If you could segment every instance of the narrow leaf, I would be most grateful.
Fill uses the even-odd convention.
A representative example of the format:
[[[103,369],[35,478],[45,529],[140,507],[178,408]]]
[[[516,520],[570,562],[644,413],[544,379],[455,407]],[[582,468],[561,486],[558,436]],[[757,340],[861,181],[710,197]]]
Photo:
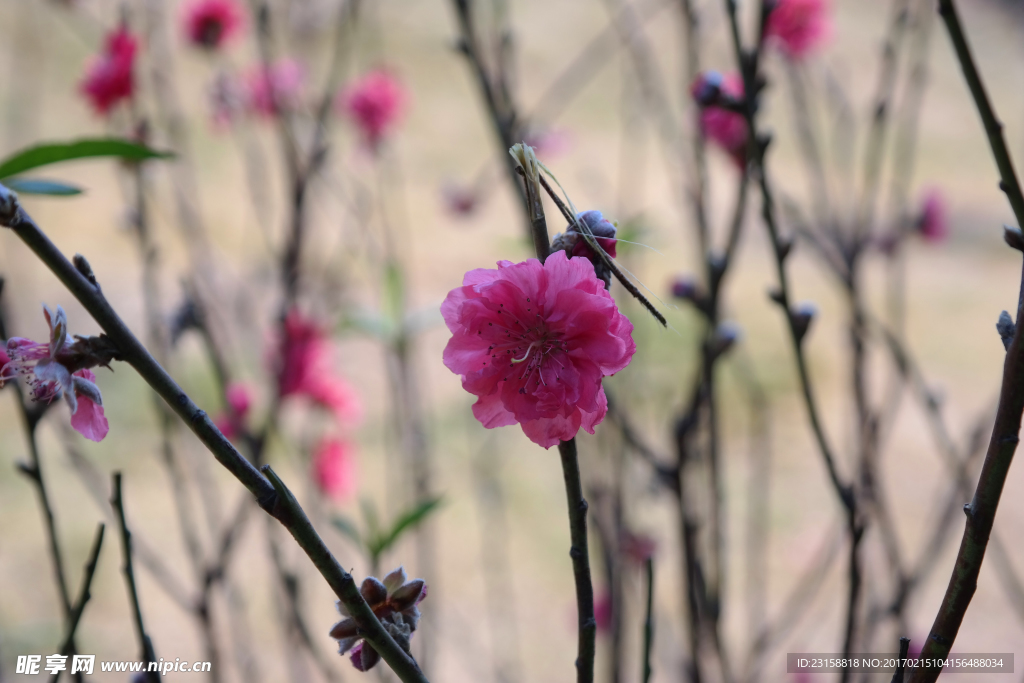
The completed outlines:
[[[75,159],[103,157],[116,157],[133,160],[174,157],[172,153],[157,151],[140,144],[119,138],[92,138],[63,143],[47,143],[33,146],[17,152],[0,162],[0,180],[39,167]]]
[[[81,194],[83,190],[78,187],[61,182],[42,179],[19,178],[7,178],[3,184],[10,189],[20,194],[62,196],[68,196]]]
[[[442,497],[436,497],[425,501],[407,511],[398,517],[391,529],[386,535],[382,536],[379,542],[379,552],[384,552],[396,542],[405,532],[413,529],[423,522],[433,512],[439,507],[442,501]]]
[[[360,534],[354,523],[350,520],[340,515],[334,515],[331,520],[331,524],[341,533],[349,538],[359,546],[362,547],[362,539]]]

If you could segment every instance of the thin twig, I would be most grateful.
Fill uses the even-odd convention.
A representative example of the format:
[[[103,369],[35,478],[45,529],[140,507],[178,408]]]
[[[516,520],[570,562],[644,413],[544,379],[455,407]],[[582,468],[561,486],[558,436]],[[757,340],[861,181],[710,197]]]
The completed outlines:
[[[127,526],[122,495],[122,472],[115,472],[112,479],[112,497],[110,503],[116,513],[120,531],[123,559],[123,564],[122,568],[132,607],[134,624],[140,644],[140,656],[147,664],[157,661],[152,641],[145,629],[134,573],[132,558],[133,553],[131,533]],[[151,682],[160,680],[158,674],[148,668],[145,679]]]
[[[578,653],[576,663],[578,683],[592,683],[594,676],[594,664],[596,645],[596,620],[594,614],[594,599],[591,575],[587,534],[587,503],[584,499],[575,439],[558,443],[559,452],[562,464],[569,513],[571,545],[570,551],[575,579],[578,616]]]
[[[66,632],[59,651],[63,655],[68,656],[73,651],[74,636],[87,602],[91,597],[90,590],[103,540],[105,527],[101,522],[98,526],[90,554],[85,567],[79,593],[74,603],[66,628]],[[62,671],[58,671],[50,678],[50,683],[57,683]]]

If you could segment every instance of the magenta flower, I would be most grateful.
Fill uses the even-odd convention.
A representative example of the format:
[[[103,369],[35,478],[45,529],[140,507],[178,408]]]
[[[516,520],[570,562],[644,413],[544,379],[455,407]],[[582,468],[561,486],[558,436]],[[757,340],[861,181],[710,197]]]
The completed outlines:
[[[778,0],[768,19],[765,29],[765,36],[770,39],[790,58],[801,59],[806,56],[829,37],[831,30],[828,4],[827,0]]]
[[[294,110],[299,104],[305,79],[305,70],[299,61],[285,58],[266,68],[261,65],[254,68],[245,74],[246,99],[248,108],[251,112],[269,118],[277,116],[280,111]]]
[[[370,148],[376,150],[383,139],[397,121],[407,100],[407,93],[397,79],[386,70],[378,69],[368,73],[338,95],[335,105],[338,110],[353,119]]]
[[[230,384],[225,390],[226,412],[214,420],[215,424],[225,437],[231,439],[244,431],[244,424],[252,403],[252,392],[249,386],[243,383],[236,382]]]
[[[72,412],[71,425],[87,439],[99,442],[107,435],[109,427],[103,411],[101,393],[87,364],[93,361],[79,346],[80,340],[68,341],[66,313],[58,306],[55,313],[44,305],[44,313],[50,332],[49,343],[36,342],[27,338],[14,337],[7,341],[5,356],[7,360],[0,369],[0,386],[18,377],[26,378],[32,400],[50,402],[62,396]]]
[[[324,438],[318,445],[313,455],[312,468],[313,479],[320,491],[327,496],[336,500],[344,498],[354,493],[356,482],[354,448],[349,442],[336,438]]]
[[[917,224],[918,231],[926,241],[936,243],[945,240],[948,235],[949,229],[946,201],[943,193],[938,188],[932,188],[926,192],[923,198],[921,212]]]
[[[132,97],[134,89],[133,67],[138,45],[137,40],[126,28],[122,27],[107,35],[103,53],[93,59],[87,68],[86,73],[79,87],[81,92],[90,102],[98,113],[106,115],[114,105],[122,100]]]
[[[657,542],[652,538],[643,534],[635,534],[627,531],[623,533],[620,539],[620,549],[622,554],[633,563],[639,566],[643,566],[647,561],[653,557],[657,549]]]
[[[741,169],[746,161],[748,131],[746,122],[742,114],[720,105],[725,101],[730,101],[734,104],[742,103],[744,91],[742,79],[738,73],[731,73],[723,76],[717,72],[711,71],[701,74],[690,89],[694,98],[701,107],[699,122],[702,135],[716,144],[727,153]]]
[[[555,251],[543,265],[535,258],[516,264],[506,261],[498,262],[498,270],[478,269],[466,273],[462,287],[451,290],[440,309],[452,336],[443,352],[444,365],[461,376],[463,388],[479,397],[473,408],[474,415],[487,429],[519,423],[526,436],[545,448],[573,438],[581,427],[592,435],[608,409],[601,379],[625,368],[635,352],[631,323],[619,310],[586,258],[567,258],[564,251]]]
[[[362,407],[357,394],[343,378],[334,374],[332,366],[333,346],[326,334],[317,323],[304,317],[296,309],[287,314],[284,326],[284,337],[279,348],[278,393],[281,398],[292,396],[305,396],[318,405],[333,412],[340,423],[347,424],[358,422],[362,415]]]
[[[410,640],[418,625],[420,618],[418,606],[427,596],[427,586],[423,579],[409,580],[402,566],[390,573],[381,581],[373,577],[367,577],[361,585],[360,592],[386,630],[406,652],[410,652]],[[336,605],[343,619],[332,627],[329,635],[339,642],[339,655],[350,653],[352,663],[357,670],[366,672],[380,662],[380,656],[369,643],[363,641],[356,622],[349,614],[344,604],[338,601]]]
[[[242,10],[234,0],[197,0],[186,7],[183,13],[183,24],[186,37],[194,45],[209,50],[216,50],[233,37],[241,29],[242,19]]]

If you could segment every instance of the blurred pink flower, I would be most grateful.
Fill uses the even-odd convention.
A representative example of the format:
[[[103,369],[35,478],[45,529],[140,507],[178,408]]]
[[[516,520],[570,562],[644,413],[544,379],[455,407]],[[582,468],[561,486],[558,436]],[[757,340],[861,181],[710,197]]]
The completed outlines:
[[[121,27],[107,36],[103,52],[92,59],[79,86],[80,91],[90,102],[97,112],[104,115],[119,101],[132,97],[134,90],[133,67],[138,45],[137,39],[125,28]]]
[[[48,342],[36,342],[26,338],[14,337],[7,341],[5,356],[7,360],[0,369],[0,388],[6,382],[19,377],[26,377],[32,400],[50,402],[62,396],[72,412],[71,425],[89,440],[101,441],[109,430],[102,406],[102,398],[93,373],[81,365],[90,361],[76,346],[77,342],[68,340],[66,313],[58,306],[55,313],[44,305],[44,315],[51,335]]]
[[[768,19],[764,34],[783,50],[792,59],[800,59],[806,56],[829,37],[831,29],[828,0],[778,0]]]
[[[240,30],[242,22],[242,10],[235,0],[196,0],[185,7],[183,14],[183,22],[185,35],[192,44],[205,49],[214,50],[219,48]]]
[[[227,405],[225,413],[214,420],[216,426],[229,439],[233,438],[243,431],[244,423],[252,403],[252,392],[249,386],[243,383],[233,382],[226,388],[225,397]]]
[[[267,117],[275,117],[279,112],[295,109],[299,104],[305,79],[305,70],[301,63],[293,59],[284,58],[266,68],[262,65],[258,65],[246,73],[244,77],[247,105],[250,112]]]
[[[320,491],[327,496],[336,500],[344,498],[352,494],[356,487],[356,479],[354,449],[352,443],[336,438],[324,438],[317,446],[313,454],[312,467],[313,478]]]
[[[447,213],[453,216],[462,218],[467,217],[477,210],[480,199],[478,190],[471,186],[464,186],[453,183],[446,183],[441,189],[441,197],[443,205]]]
[[[594,604],[594,615],[598,632],[602,632],[606,633],[610,630],[612,621],[612,597],[610,592],[605,588],[596,598]]]
[[[739,103],[744,98],[744,89],[742,79],[738,73],[731,73],[723,76],[715,72],[705,72],[700,75],[691,88],[694,98],[702,108],[700,114],[699,123],[702,134],[723,149],[740,168],[744,167],[746,158],[748,129],[743,114],[715,104],[725,99]]]
[[[922,200],[921,211],[917,224],[918,230],[924,239],[930,242],[941,242],[947,238],[949,229],[945,197],[941,190],[933,188],[926,192]]]
[[[538,157],[552,158],[565,153],[572,147],[572,137],[566,129],[548,128],[529,131],[524,137],[524,142],[533,148]]]
[[[346,424],[357,423],[362,416],[362,407],[358,396],[345,379],[334,374],[332,366],[333,345],[325,333],[316,322],[305,317],[295,309],[287,315],[284,326],[284,337],[279,348],[278,373],[278,391],[281,398],[295,395],[304,396],[334,413],[339,422]]]
[[[353,119],[371,149],[376,150],[385,136],[397,121],[407,101],[407,93],[398,80],[386,69],[376,69],[366,74],[339,94],[335,104],[336,108]]]
[[[600,380],[628,366],[636,348],[631,336],[633,325],[620,312],[587,258],[567,258],[564,251],[555,251],[543,265],[535,258],[516,264],[506,261],[498,262],[498,270],[478,269],[466,273],[462,287],[451,290],[440,309],[452,336],[444,350],[443,361],[450,370],[461,376],[463,388],[479,397],[473,408],[474,415],[487,429],[519,423],[525,434],[534,442],[546,448],[573,438],[581,427],[591,434],[604,417],[608,406]]]

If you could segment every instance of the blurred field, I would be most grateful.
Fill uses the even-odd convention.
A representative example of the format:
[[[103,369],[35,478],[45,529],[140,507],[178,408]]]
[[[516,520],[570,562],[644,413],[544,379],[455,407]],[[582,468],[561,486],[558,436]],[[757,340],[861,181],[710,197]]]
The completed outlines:
[[[433,681],[494,681],[494,651],[510,652],[524,682],[569,681],[575,650],[574,610],[564,497],[557,455],[535,447],[514,427],[487,434],[469,415],[470,398],[440,360],[448,332],[438,324],[418,339],[416,361],[426,397],[437,487],[447,501],[435,524],[441,573],[430,577],[425,622],[440,650],[431,666]],[[391,65],[411,91],[411,107],[389,150],[385,181],[390,219],[402,225],[401,251],[409,264],[411,309],[435,308],[468,269],[529,257],[512,194],[497,171],[495,145],[467,67],[453,48],[454,20],[447,2],[386,1],[365,5],[351,74],[380,63]],[[952,235],[943,245],[910,244],[907,263],[909,344],[943,403],[943,413],[959,441],[996,399],[1004,350],[993,327],[1000,310],[1016,307],[1020,256],[1001,243],[1001,225],[1013,220],[973,106],[941,25],[935,24],[913,196],[926,186],[942,186],[951,204]],[[285,216],[272,127],[255,121],[237,135],[210,129],[204,93],[212,72],[207,59],[181,47],[173,26],[176,63],[218,280],[225,293],[222,312],[230,321],[249,320],[230,341],[234,371],[262,387],[261,410],[270,398],[263,358],[276,301],[263,221],[277,244]],[[570,150],[547,160],[577,204],[621,219],[641,215],[645,248],[621,245],[621,260],[658,295],[665,296],[671,276],[698,268],[694,235],[650,123],[623,124],[642,116],[630,63],[620,48],[552,125],[569,133]],[[769,574],[764,577],[773,613],[829,528],[838,528],[840,514],[810,435],[782,317],[764,294],[775,280],[756,199],[749,206],[747,232],[726,292],[726,315],[743,329],[742,350],[771,399],[773,476]],[[52,410],[41,430],[43,453],[72,584],[76,586],[94,526],[104,515],[75,476],[62,443],[68,439],[103,471],[123,470],[130,524],[191,582],[158,445],[149,391],[127,366],[99,375],[112,431],[100,446],[68,433],[64,406]],[[106,124],[91,113],[74,91],[83,65],[117,15],[116,3],[84,0],[76,11],[49,2],[0,1],[0,137],[4,153],[37,140],[103,133]],[[14,467],[26,450],[12,391],[0,393],[0,679],[12,679],[17,654],[50,654],[62,630],[35,492]],[[112,162],[61,166],[47,174],[87,186],[81,199],[26,199],[26,207],[65,253],[87,255],[109,299],[138,332],[143,329],[139,260],[133,236],[125,228],[124,177]],[[372,264],[376,226],[341,208],[337,190],[377,184],[373,163],[341,122],[326,177],[313,185],[311,268],[326,275],[318,293],[325,316],[379,306],[381,285]],[[669,454],[671,421],[682,406],[695,369],[697,317],[689,310],[669,310],[669,332],[615,290],[635,325],[638,350],[631,366],[610,382],[654,445]],[[849,472],[853,426],[844,305],[833,282],[807,249],[798,249],[790,266],[798,300],[814,300],[821,310],[806,347],[829,432]],[[609,18],[602,3],[521,1],[512,5],[519,65],[517,92],[526,109]],[[1024,157],[1024,15],[1009,3],[960,2],[969,34],[1013,153]],[[904,548],[915,555],[946,477],[920,408],[907,399],[882,461]],[[633,502],[626,517],[659,541],[655,681],[678,681],[682,659],[677,530],[670,501],[653,487],[644,463],[630,459],[626,472]],[[389,417],[383,353],[375,340],[342,330],[340,369],[361,392],[369,415],[359,431],[360,495],[393,511],[398,493],[387,490]],[[245,590],[251,634],[221,618],[223,634],[253,642],[263,681],[283,680],[288,674],[262,518],[253,516],[231,568]],[[861,121],[867,116],[889,4],[878,0],[835,0],[836,37],[812,70],[829,68],[845,88]],[[0,233],[0,269],[14,334],[42,337],[41,303],[64,305],[74,333],[96,333],[98,327],[13,236]],[[105,660],[137,658],[116,538],[110,535],[79,633],[79,649]],[[744,652],[751,638],[742,607],[743,517],[749,482],[747,412],[722,411],[733,571],[725,627],[734,650]],[[503,610],[519,641],[497,640],[487,609],[480,542],[487,537],[480,463],[497,468],[506,496],[513,599]],[[1024,653],[1024,623],[987,562],[955,651]],[[839,650],[844,584],[839,562],[807,616],[766,668],[765,681],[786,681],[784,652],[834,652]],[[161,658],[203,659],[197,630],[144,571],[137,570],[146,622]],[[769,162],[781,192],[804,199],[807,183],[797,155],[780,62],[767,67],[781,81],[767,94],[767,115],[777,138]],[[153,166],[155,231],[161,248],[166,308],[180,300],[179,273],[188,263],[166,172]],[[317,528],[327,528],[328,504],[315,501],[304,463],[291,454],[309,425],[298,412],[289,415],[270,461],[310,506]],[[300,26],[280,49],[304,58],[318,84],[330,37],[319,18],[333,3],[290,2]],[[679,18],[672,2],[646,27],[675,108],[683,106]],[[303,584],[309,622],[322,652],[334,652],[327,631],[335,620],[331,592],[296,548],[284,543]],[[446,181],[469,182],[486,164],[494,167],[493,192],[479,212],[464,221],[445,214],[438,195]],[[924,638],[946,585],[962,527],[959,519],[937,567],[911,607],[911,638]],[[995,527],[1024,571],[1024,470],[1011,469]],[[199,343],[186,337],[171,371],[211,415],[220,409]],[[190,465],[214,471],[225,517],[245,492],[184,432],[179,441]],[[269,216],[256,216],[241,153],[246,140],[260,150],[268,177]],[[706,66],[732,69],[719,3],[706,1]],[[585,435],[579,441],[585,477],[598,487],[613,476],[611,451]],[[712,151],[713,217],[720,228],[727,219],[733,192],[727,160]],[[327,529],[322,533],[343,564],[364,576],[367,564],[343,538]],[[744,405],[737,360],[723,364],[724,406]],[[385,560],[416,573],[411,540]],[[254,61],[253,45],[244,39],[224,59],[236,65]],[[877,311],[883,304],[883,270],[872,263],[870,286]],[[628,651],[639,648],[641,614],[628,612]],[[874,651],[894,649],[897,633],[874,633]],[[339,679],[355,681],[360,675],[338,659]],[[986,676],[985,681],[1019,680],[1014,676]],[[342,509],[358,516],[355,498]],[[242,680],[231,665],[227,680]]]

